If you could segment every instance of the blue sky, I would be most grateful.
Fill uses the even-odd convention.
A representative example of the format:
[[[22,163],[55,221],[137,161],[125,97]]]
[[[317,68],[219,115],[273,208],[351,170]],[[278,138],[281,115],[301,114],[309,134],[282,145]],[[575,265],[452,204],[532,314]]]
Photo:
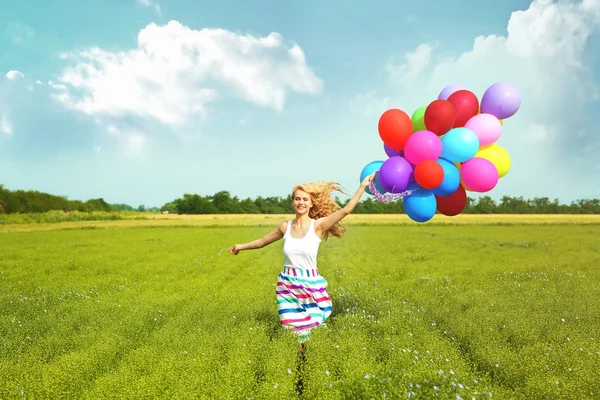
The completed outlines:
[[[321,179],[339,181],[351,195],[357,187],[362,168],[369,162],[386,158],[377,130],[378,117],[389,108],[399,108],[409,113],[435,99],[445,85],[462,82],[480,97],[488,86],[498,81],[510,81],[519,87],[523,100],[519,113],[506,120],[498,144],[506,148],[512,158],[512,169],[489,194],[498,200],[502,195],[558,198],[562,203],[583,198],[600,198],[599,117],[600,0],[568,1],[518,1],[416,2],[380,1],[367,3],[334,1],[269,1],[241,2],[109,0],[103,2],[4,0],[0,17],[0,182],[10,189],[33,189],[83,200],[102,197],[109,202],[160,206],[187,193],[209,195],[223,189],[239,197],[286,196],[294,184]]]

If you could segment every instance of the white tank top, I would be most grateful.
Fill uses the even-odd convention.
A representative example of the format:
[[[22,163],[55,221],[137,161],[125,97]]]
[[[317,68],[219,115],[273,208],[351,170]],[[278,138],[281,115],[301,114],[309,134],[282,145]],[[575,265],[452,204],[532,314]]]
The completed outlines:
[[[319,246],[321,239],[315,234],[314,225],[315,220],[311,218],[311,220],[308,232],[303,238],[298,239],[291,236],[291,230],[292,220],[288,221],[286,232],[283,237],[284,241],[283,251],[284,257],[284,266],[289,267],[307,269],[317,269],[317,255]]]

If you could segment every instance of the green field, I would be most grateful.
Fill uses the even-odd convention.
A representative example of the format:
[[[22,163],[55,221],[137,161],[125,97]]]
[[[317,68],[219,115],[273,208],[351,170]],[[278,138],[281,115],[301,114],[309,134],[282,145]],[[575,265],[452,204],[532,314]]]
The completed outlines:
[[[328,327],[316,330],[307,345],[304,366],[298,371],[298,345],[295,337],[279,328],[274,289],[282,263],[281,242],[261,250],[243,252],[235,258],[225,248],[265,235],[281,218],[276,216],[244,218],[238,227],[233,217],[182,218],[173,216],[165,219],[0,226],[0,398],[177,398],[269,399],[408,398],[591,399],[600,397],[600,224],[598,216],[468,217],[425,224],[410,223],[404,216],[349,216],[346,237],[321,244],[319,269],[328,282],[334,308]],[[295,392],[299,378],[302,382],[302,397]]]

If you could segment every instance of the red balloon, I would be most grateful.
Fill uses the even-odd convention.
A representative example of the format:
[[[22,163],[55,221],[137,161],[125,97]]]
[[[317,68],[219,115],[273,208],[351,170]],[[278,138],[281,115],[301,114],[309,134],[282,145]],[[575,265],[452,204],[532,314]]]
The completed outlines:
[[[467,202],[467,195],[465,189],[462,184],[459,184],[458,189],[453,193],[447,196],[441,196],[435,195],[437,203],[437,210],[442,214],[448,216],[454,216],[459,214],[466,208]]]
[[[404,111],[397,109],[389,109],[383,113],[379,120],[378,127],[379,134],[384,143],[392,149],[400,151],[404,149],[404,146],[409,137],[413,132],[413,127],[411,117],[407,115]]]
[[[478,114],[479,110],[479,100],[475,94],[468,90],[460,90],[455,92],[450,96],[448,97],[448,101],[455,107],[456,117],[453,127],[463,127],[469,119]]]
[[[442,182],[444,178],[444,171],[443,167],[439,163],[434,160],[424,160],[417,164],[414,170],[414,177],[416,182],[422,187],[426,189],[432,189],[438,187]]]
[[[427,129],[428,130],[435,133],[439,136],[443,135],[453,128],[456,117],[456,112],[452,103],[446,100],[435,100],[428,105],[424,114],[424,122]]]

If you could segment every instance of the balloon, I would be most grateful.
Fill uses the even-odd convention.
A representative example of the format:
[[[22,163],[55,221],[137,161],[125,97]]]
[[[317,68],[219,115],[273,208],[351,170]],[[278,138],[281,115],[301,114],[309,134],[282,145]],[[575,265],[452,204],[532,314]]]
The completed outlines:
[[[424,121],[424,117],[425,111],[427,107],[423,105],[423,107],[418,108],[413,114],[411,118],[414,132],[420,131],[422,130],[426,130],[425,122]]]
[[[467,121],[478,114],[479,110],[479,102],[477,96],[470,91],[466,90],[458,90],[451,95],[447,100],[454,106],[456,113],[456,118],[453,127],[463,127]]]
[[[368,176],[377,171],[382,167],[383,161],[373,161],[366,165],[361,172],[360,177],[360,183]],[[379,174],[377,174],[375,178],[375,184],[378,191],[382,194],[386,192],[381,185],[379,178]],[[366,191],[367,193],[373,195],[373,194],[367,186]]]
[[[442,144],[442,156],[453,162],[463,162],[472,158],[477,152],[479,148],[479,140],[474,131],[464,127],[459,128],[455,128],[446,133],[441,140]]]
[[[438,97],[439,100],[447,100],[449,97],[451,95],[457,91],[466,89],[466,87],[460,84],[453,84],[446,86],[440,93]]]
[[[491,161],[481,158],[473,158],[468,161],[464,162],[461,167],[461,175],[465,184],[473,191],[480,192],[485,192],[489,191],[495,187],[499,178],[498,171]]]
[[[502,124],[496,117],[490,114],[484,113],[473,116],[470,120],[468,120],[464,127],[473,130],[479,139],[479,143],[480,147],[489,145],[495,142],[500,136],[502,132]]]
[[[435,133],[439,136],[444,134],[453,128],[456,116],[456,112],[452,103],[446,100],[435,100],[427,106],[424,115],[424,120],[427,130]]]
[[[440,186],[443,181],[444,177],[444,169],[438,162],[434,160],[430,160],[426,159],[421,162],[415,167],[414,172],[414,177],[417,184],[426,189],[432,189]]]
[[[380,138],[391,148],[397,150],[403,150],[405,142],[413,132],[413,128],[411,119],[404,111],[397,109],[389,109],[383,113],[379,120],[378,127]]]
[[[432,190],[434,194],[441,196],[447,196],[455,192],[459,186],[461,178],[459,170],[451,161],[444,158],[439,158],[436,162],[440,164],[444,171],[444,177],[442,183],[437,187]]]
[[[411,164],[415,165],[424,160],[436,160],[440,155],[442,151],[442,143],[437,135],[431,131],[424,130],[413,133],[405,143],[404,152],[404,156]]]
[[[413,167],[406,159],[400,156],[395,156],[387,159],[382,165],[378,174],[382,188],[387,192],[394,193],[399,193],[405,191],[408,186],[414,181]]]
[[[481,112],[491,114],[495,116],[499,119],[505,119],[510,117],[516,113],[520,107],[521,103],[520,93],[516,87],[510,83],[504,82],[499,82],[490,86],[485,92],[481,101]]]
[[[507,174],[510,169],[511,165],[511,159],[507,151],[502,147],[496,144],[492,144],[492,145],[481,147],[474,157],[486,159],[492,163],[497,169],[499,178],[503,177]]]
[[[474,191],[468,187],[464,182],[464,181],[461,174],[460,179],[460,185],[467,191]],[[454,163],[456,166],[460,174],[462,163]]]
[[[441,214],[448,216],[454,216],[459,214],[466,208],[467,202],[467,195],[465,190],[463,186],[459,185],[458,189],[450,195],[446,196],[440,196],[436,195],[437,209]]]
[[[434,194],[428,190],[422,188],[414,182],[409,188],[410,190],[419,189],[410,195],[403,198],[403,204],[406,214],[413,220],[417,222],[425,222],[431,219],[435,214],[437,206]]]
[[[402,152],[397,150],[393,149],[386,144],[384,142],[384,150],[388,157],[398,156],[398,155],[402,156],[403,155]]]

